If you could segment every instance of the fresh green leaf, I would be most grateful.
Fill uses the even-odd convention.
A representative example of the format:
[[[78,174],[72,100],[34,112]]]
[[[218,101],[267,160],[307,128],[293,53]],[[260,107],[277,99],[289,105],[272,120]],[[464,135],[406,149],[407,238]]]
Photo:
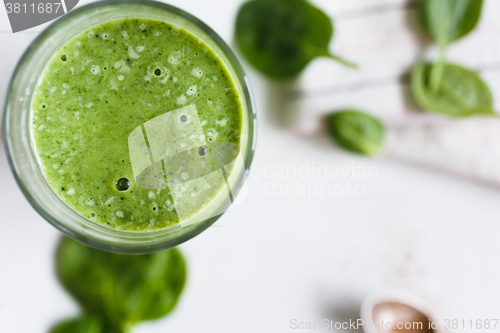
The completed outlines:
[[[381,122],[372,116],[362,112],[354,110],[344,110],[327,115],[326,122],[328,132],[335,141],[343,148],[353,152],[368,155],[376,154],[380,149],[382,145],[385,131]]]
[[[236,41],[240,49],[249,62],[266,75],[280,79],[293,77],[300,73],[313,58],[322,56],[331,58],[345,65],[352,67],[356,65],[332,55],[328,52],[328,46],[333,34],[333,24],[329,17],[319,9],[304,0],[253,0],[245,3],[240,9],[237,16],[235,32]]]
[[[100,317],[121,332],[129,332],[132,326],[139,321],[159,318],[169,313],[175,306],[182,291],[186,277],[186,269],[184,259],[180,252],[176,249],[145,255],[124,255],[105,252],[88,247],[66,237],[61,243],[58,250],[56,260],[57,273],[61,282],[67,290],[80,304],[86,313]]]
[[[90,316],[84,316],[64,321],[58,324],[51,329],[49,333],[113,333],[117,332],[105,328],[103,323],[98,317]]]
[[[425,29],[436,41],[443,50],[449,43],[450,43],[463,37],[473,30],[480,18],[483,0],[423,0],[421,4],[421,18]]]
[[[455,117],[459,117],[468,116],[476,114],[494,114],[492,96],[488,87],[476,73],[459,66],[451,64],[440,64],[442,67],[441,82],[437,90],[431,87],[431,77],[436,65],[432,64],[422,64],[417,66],[413,69],[411,77],[412,93],[419,107],[427,111]]]

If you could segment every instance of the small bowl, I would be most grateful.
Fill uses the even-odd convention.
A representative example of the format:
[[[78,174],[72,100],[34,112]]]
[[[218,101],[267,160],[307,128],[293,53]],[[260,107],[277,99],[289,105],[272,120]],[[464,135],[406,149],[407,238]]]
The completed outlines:
[[[417,332],[422,333],[444,333],[444,330],[439,327],[437,317],[428,304],[421,299],[413,295],[402,292],[393,292],[391,293],[382,293],[373,295],[366,298],[361,307],[361,319],[364,321],[363,328],[366,333],[408,332],[409,333]]]

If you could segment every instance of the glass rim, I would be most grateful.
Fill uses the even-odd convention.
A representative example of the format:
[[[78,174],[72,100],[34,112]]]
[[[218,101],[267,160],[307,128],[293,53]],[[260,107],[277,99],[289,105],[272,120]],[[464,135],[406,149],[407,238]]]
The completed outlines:
[[[94,222],[100,228],[104,228],[109,233],[114,233],[110,242],[109,234],[100,239],[79,233],[47,212],[37,200],[23,178],[16,160],[16,155],[11,140],[11,105],[13,101],[13,91],[16,87],[16,82],[25,64],[31,61],[30,57],[44,41],[62,26],[70,20],[93,10],[109,6],[133,5],[156,8],[179,17],[194,25],[209,37],[227,59],[232,69],[233,78],[241,87],[243,95],[239,96],[246,105],[242,111],[247,114],[249,130],[245,149],[242,153],[244,160],[244,177],[241,182],[244,182],[248,174],[255,150],[257,134],[257,126],[255,108],[255,103],[249,81],[236,55],[220,36],[201,20],[183,10],[165,3],[149,0],[105,0],[78,7],[57,19],[39,33],[24,52],[18,62],[10,79],[3,108],[2,136],[7,157],[11,170],[21,191],[32,207],[49,223],[65,234],[87,245],[104,250],[121,253],[136,254],[154,252],[176,246],[196,236],[205,230],[218,220],[222,214],[195,224],[191,230],[181,234],[173,239],[161,242],[150,241],[161,233],[165,235],[165,229],[151,232],[127,232],[106,227]],[[127,235],[126,241],[116,235]]]

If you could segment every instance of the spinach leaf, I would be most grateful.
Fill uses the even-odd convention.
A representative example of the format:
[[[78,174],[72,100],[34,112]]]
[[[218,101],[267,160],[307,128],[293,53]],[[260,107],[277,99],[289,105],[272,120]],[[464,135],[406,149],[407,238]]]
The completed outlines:
[[[419,107],[427,111],[455,117],[459,117],[468,116],[476,114],[494,114],[492,96],[488,87],[477,74],[460,66],[451,64],[436,65],[432,64],[422,64],[415,67],[412,72],[411,79],[411,83],[412,93]],[[441,81],[437,90],[431,87],[431,77],[435,66],[443,66]]]
[[[473,30],[479,20],[482,8],[483,0],[423,0],[421,4],[421,19],[426,30],[437,42],[442,50],[450,43],[463,37]]]
[[[57,274],[62,284],[73,297],[79,302],[85,313],[99,317],[121,332],[129,332],[132,326],[139,321],[159,318],[169,313],[175,306],[184,286],[186,275],[185,261],[180,252],[176,249],[150,254],[137,256],[116,254],[101,251],[88,247],[68,238],[64,238],[59,246],[56,259]]]
[[[368,155],[376,154],[381,148],[384,137],[385,130],[381,122],[372,116],[360,111],[352,110],[343,110],[341,111],[332,113],[326,117],[326,123],[328,132],[335,141],[343,148],[353,152]]]
[[[83,316],[80,317],[64,321],[58,324],[51,329],[50,333],[116,333],[116,331],[105,328],[103,322],[99,318],[92,316]]]
[[[355,65],[329,53],[328,46],[334,31],[332,22],[326,14],[305,0],[253,0],[245,3],[239,10],[236,21],[235,34],[237,45],[249,62],[259,70],[268,76],[281,79],[293,77],[300,73],[313,58],[322,56],[331,58],[347,66],[356,67]]]

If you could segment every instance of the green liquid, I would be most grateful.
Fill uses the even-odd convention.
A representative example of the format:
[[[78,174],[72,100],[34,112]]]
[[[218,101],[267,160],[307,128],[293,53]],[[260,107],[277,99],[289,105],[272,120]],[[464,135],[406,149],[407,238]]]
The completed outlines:
[[[129,156],[128,137],[131,132],[148,120],[188,105],[195,104],[206,139],[212,142],[227,142],[239,145],[242,125],[242,107],[237,90],[224,65],[213,51],[200,39],[186,31],[163,21],[143,18],[126,18],[106,21],[83,31],[62,45],[46,65],[32,101],[33,135],[40,166],[46,181],[56,195],[73,210],[85,218],[112,228],[131,231],[159,230],[180,223],[178,218],[169,189],[161,190],[144,189],[136,185]],[[123,178],[130,181],[128,189],[124,190],[126,184]]]

